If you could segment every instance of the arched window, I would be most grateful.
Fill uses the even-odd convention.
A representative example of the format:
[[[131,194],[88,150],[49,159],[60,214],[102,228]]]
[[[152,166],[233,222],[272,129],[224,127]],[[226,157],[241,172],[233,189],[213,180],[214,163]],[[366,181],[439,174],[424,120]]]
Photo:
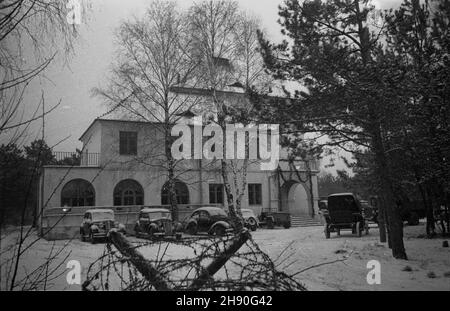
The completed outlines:
[[[61,192],[61,206],[68,206],[72,207],[83,206],[95,206],[95,192],[93,187],[91,183],[85,180],[81,179],[74,179],[65,184]]]
[[[127,179],[119,182],[116,186],[114,190],[114,206],[142,205],[143,205],[144,192],[142,186],[136,181],[131,179]]]
[[[186,184],[176,179],[175,184],[175,191],[177,200],[177,204],[189,204],[189,192],[188,188]],[[162,188],[161,197],[161,204],[164,205],[169,205],[170,203],[169,190],[169,184],[167,181]]]

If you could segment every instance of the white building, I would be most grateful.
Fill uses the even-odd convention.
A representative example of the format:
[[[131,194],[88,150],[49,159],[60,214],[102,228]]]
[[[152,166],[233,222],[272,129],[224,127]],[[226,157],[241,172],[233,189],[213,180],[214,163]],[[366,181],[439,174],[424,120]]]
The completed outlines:
[[[166,184],[168,180],[164,151],[165,139],[162,129],[163,123],[104,119],[95,119],[80,138],[83,146],[80,164],[75,166],[55,165],[44,167],[41,174],[38,214],[43,216],[40,221],[41,227],[49,227],[48,215],[59,215],[62,207],[70,207],[80,215],[90,206],[113,207],[121,213],[131,212],[130,206],[134,206],[133,213],[143,206],[170,206]],[[247,180],[242,202],[242,208],[252,208],[257,215],[264,211],[289,211],[295,223],[296,218],[316,219],[318,210],[318,196],[317,181],[318,165],[317,161],[289,163],[286,159],[281,158],[277,169],[270,171],[262,171],[258,162],[251,162],[248,167]],[[226,205],[223,183],[219,163],[209,160],[180,160],[175,171],[177,199],[180,211],[180,221],[197,206],[213,204]],[[77,218],[57,222],[72,229],[63,230],[75,232],[78,227]],[[58,159],[67,158],[71,154],[55,152]],[[126,215],[128,225],[135,221]]]

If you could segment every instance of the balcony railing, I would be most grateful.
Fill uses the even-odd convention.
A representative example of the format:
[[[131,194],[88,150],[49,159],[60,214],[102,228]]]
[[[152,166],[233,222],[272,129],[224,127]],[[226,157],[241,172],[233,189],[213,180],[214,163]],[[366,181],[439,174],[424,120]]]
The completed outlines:
[[[51,165],[72,166],[80,166],[99,167],[100,153],[92,153],[82,152],[83,153],[76,152],[67,152],[53,151],[52,153],[54,157],[54,161]]]

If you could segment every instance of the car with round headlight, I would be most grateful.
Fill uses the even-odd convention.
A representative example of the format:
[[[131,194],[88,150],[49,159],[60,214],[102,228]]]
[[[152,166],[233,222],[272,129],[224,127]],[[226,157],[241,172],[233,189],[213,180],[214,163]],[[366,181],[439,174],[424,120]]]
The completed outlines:
[[[232,224],[231,218],[227,215],[223,208],[210,206],[208,207],[202,207],[195,210],[190,216],[187,220],[185,224],[185,231],[187,234],[194,235],[201,232],[206,233],[212,235],[222,236],[234,230]]]
[[[252,209],[241,209],[242,216],[244,221],[244,226],[249,229],[253,231],[256,231],[259,226],[258,218],[257,217]]]
[[[93,243],[100,239],[105,239],[111,229],[116,229],[120,232],[124,234],[126,233],[125,226],[116,221],[115,218],[114,211],[110,209],[87,209],[84,215],[82,222],[80,226],[80,236],[82,241],[86,241],[88,240]]]
[[[143,208],[140,212],[134,228],[135,236],[138,237],[152,237],[159,236],[172,235],[178,232],[182,232],[182,224],[178,222],[173,221],[171,216],[171,212],[167,209],[163,208]]]

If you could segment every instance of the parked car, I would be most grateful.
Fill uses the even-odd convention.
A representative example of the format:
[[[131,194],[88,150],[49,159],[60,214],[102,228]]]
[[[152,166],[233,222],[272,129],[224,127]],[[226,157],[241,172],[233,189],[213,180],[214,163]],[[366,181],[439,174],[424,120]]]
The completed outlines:
[[[233,231],[233,228],[231,220],[227,214],[222,208],[216,207],[202,207],[195,210],[190,216],[186,222],[185,227],[185,232],[191,235],[194,235],[200,232],[207,233],[213,235],[217,235],[221,236],[229,232]]]
[[[172,235],[177,232],[182,230],[182,224],[177,222],[172,221],[171,213],[168,209],[160,208],[143,208],[139,213],[138,219],[134,227],[135,236],[138,237],[145,236],[143,237],[148,237],[166,235]]]
[[[259,223],[257,217],[252,209],[241,209],[241,211],[244,221],[244,226],[249,229],[253,231],[257,230]]]
[[[363,215],[363,210],[361,204],[356,196],[351,193],[340,193],[336,194],[333,194],[328,197],[328,208],[322,212],[326,222],[324,230],[326,239],[330,238],[330,233],[335,232],[340,235],[341,230],[351,230],[355,235],[355,233],[360,237],[364,229],[367,235],[369,232],[368,224]]]
[[[108,233],[111,229],[116,228],[121,232],[125,234],[126,233],[125,226],[115,221],[114,211],[110,209],[90,209],[85,212],[82,222],[80,226],[80,232],[81,240],[83,241],[90,240],[93,244],[97,240],[102,238],[106,238]]]
[[[421,200],[412,200],[405,199],[405,200],[396,202],[396,206],[397,210],[399,210],[402,221],[407,221],[408,225],[418,225],[421,219],[426,217],[426,208]],[[381,204],[380,199],[376,196],[372,196],[370,199],[370,205],[374,207],[377,218],[379,214],[378,210]]]
[[[326,210],[328,205],[328,201],[326,200],[320,200],[318,204],[319,206],[319,210]]]
[[[282,226],[286,229],[287,229],[291,227],[291,217],[289,213],[287,212],[262,212],[260,216],[259,217],[259,222],[260,226],[265,226],[270,229],[272,229],[276,226]]]
[[[407,221],[408,225],[412,226],[417,225],[419,225],[421,219],[426,217],[426,210],[422,200],[412,200],[411,201],[403,202],[404,203],[397,202],[397,208],[400,209],[400,213],[402,220],[403,221]]]
[[[375,222],[373,223],[378,223],[378,209],[370,204],[369,201],[364,200],[360,200],[361,208],[362,206],[363,217],[368,221]]]

